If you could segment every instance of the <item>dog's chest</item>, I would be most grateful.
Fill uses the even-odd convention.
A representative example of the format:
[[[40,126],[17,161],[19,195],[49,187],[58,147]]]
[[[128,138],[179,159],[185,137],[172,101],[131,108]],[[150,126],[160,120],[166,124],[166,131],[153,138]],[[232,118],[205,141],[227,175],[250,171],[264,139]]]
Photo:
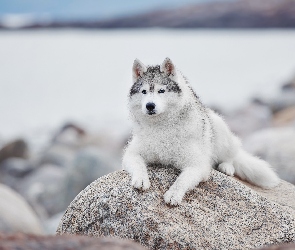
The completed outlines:
[[[184,128],[176,127],[156,128],[150,128],[140,132],[139,141],[140,139],[140,153],[147,163],[175,164],[179,159],[185,149],[188,140],[191,140],[191,132]]]

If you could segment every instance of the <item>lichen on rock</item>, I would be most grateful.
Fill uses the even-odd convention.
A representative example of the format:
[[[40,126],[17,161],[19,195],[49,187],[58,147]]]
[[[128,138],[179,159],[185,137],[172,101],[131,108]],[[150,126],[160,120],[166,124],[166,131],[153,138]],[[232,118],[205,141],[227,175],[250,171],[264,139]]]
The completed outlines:
[[[105,236],[132,239],[151,249],[250,249],[285,242],[295,242],[295,206],[288,204],[288,200],[295,200],[295,187],[283,181],[278,187],[273,190],[266,191],[258,188],[252,189],[236,179],[225,175],[213,169],[210,179],[187,193],[180,206],[169,206],[164,201],[163,196],[179,175],[179,171],[171,167],[149,166],[148,171],[152,186],[146,191],[141,191],[131,187],[129,174],[123,170],[111,173],[96,180],[81,192],[73,201],[68,208],[61,221],[57,230],[57,234],[72,234],[98,237]],[[270,193],[280,189],[282,193],[286,187],[290,198],[277,200],[277,196]]]

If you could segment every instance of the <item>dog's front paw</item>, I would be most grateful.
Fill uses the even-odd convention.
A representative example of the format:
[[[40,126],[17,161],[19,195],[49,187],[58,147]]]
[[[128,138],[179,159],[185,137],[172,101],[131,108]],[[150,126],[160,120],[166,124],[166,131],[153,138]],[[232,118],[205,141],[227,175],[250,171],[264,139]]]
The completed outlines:
[[[173,189],[173,185],[164,195],[164,199],[167,204],[175,205],[179,205],[181,202],[183,198],[184,194],[178,190],[174,188]]]
[[[149,189],[150,185],[150,183],[149,178],[147,174],[143,174],[145,175],[134,175],[132,178],[132,180],[131,185],[135,188],[145,190]]]
[[[224,163],[219,164],[218,168],[217,169],[221,172],[229,176],[233,176],[235,172],[235,170],[232,164],[224,162]]]

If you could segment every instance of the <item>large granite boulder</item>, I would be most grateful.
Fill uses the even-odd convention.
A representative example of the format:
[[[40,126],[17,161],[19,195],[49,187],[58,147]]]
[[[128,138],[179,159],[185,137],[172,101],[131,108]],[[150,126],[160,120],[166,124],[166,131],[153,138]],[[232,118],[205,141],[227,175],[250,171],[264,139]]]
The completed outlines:
[[[83,235],[98,237],[105,236],[132,239],[151,249],[250,249],[272,244],[277,244],[287,242],[295,242],[295,187],[283,181],[274,189],[268,191],[255,187],[255,190],[234,178],[213,170],[210,179],[186,194],[180,206],[171,206],[164,203],[163,195],[177,178],[179,171],[173,168],[166,168],[159,166],[153,166],[148,168],[152,188],[146,191],[140,191],[131,187],[129,174],[123,170],[111,173],[95,181],[87,187],[73,200],[63,217],[57,230],[58,235],[66,234]]]
[[[42,234],[43,230],[40,222],[32,208],[28,204],[21,196],[7,186],[0,184],[0,232],[12,233],[21,232],[27,233]]]

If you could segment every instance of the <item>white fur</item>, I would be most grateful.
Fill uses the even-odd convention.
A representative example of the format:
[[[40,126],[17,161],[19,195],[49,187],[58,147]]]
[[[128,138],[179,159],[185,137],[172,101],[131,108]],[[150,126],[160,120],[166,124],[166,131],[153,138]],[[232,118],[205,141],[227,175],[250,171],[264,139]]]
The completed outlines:
[[[174,205],[181,203],[183,197],[187,191],[192,189],[201,182],[207,180],[213,166],[217,165],[218,170],[230,176],[235,175],[256,185],[265,188],[275,187],[280,180],[267,163],[245,152],[241,147],[240,141],[229,129],[223,119],[210,109],[204,107],[195,97],[184,77],[175,67],[170,59],[166,59],[161,66],[161,70],[178,83],[181,90],[180,94],[172,92],[157,93],[164,86],[156,83],[154,92],[147,91],[147,94],[141,94],[142,89],[148,90],[150,82],[144,82],[139,93],[132,95],[129,100],[130,113],[133,120],[133,137],[126,149],[123,158],[123,168],[131,174],[133,187],[145,190],[151,186],[146,168],[147,164],[158,163],[175,167],[182,171],[175,182],[164,195],[165,202]],[[136,59],[133,69],[134,82],[140,78],[148,68]],[[155,115],[147,115],[146,105],[149,101],[156,104]],[[164,69],[170,70],[170,72],[165,71]]]

